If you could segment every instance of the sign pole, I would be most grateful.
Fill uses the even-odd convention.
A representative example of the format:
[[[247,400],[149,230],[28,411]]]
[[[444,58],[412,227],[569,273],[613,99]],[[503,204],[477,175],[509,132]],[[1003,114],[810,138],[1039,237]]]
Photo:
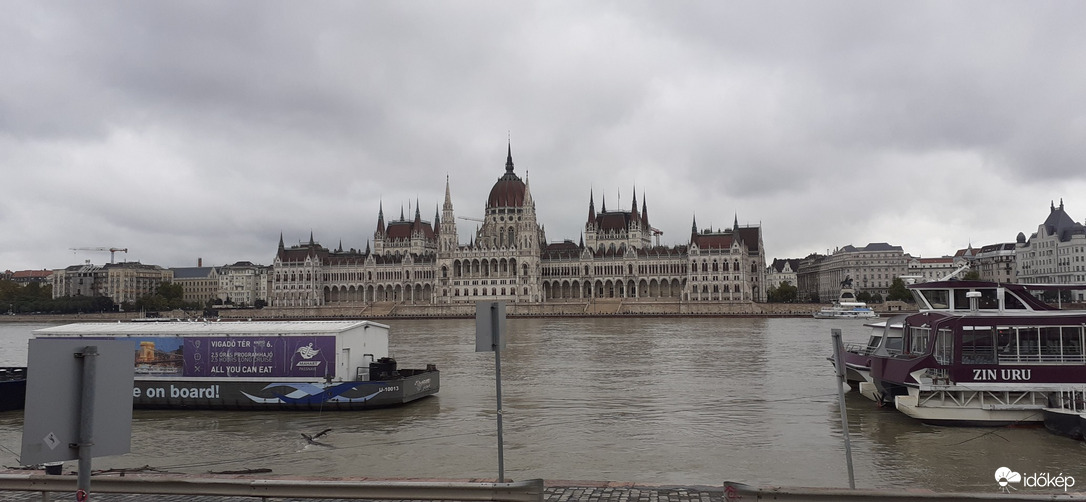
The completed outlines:
[[[501,360],[500,356],[501,350],[501,338],[498,305],[497,303],[492,303],[490,309],[492,336],[492,346],[494,351],[495,357],[496,393],[497,405],[497,428],[498,450],[498,483],[505,483],[504,470],[503,424],[502,419],[503,414],[502,405],[501,380]]]
[[[74,353],[75,357],[83,360],[82,374],[79,431],[79,443],[68,446],[78,448],[78,470],[76,500],[82,502],[89,499],[92,456],[92,448],[94,443],[93,430],[96,364],[98,353],[98,346],[86,346],[81,353]]]
[[[841,354],[842,350],[841,333],[841,329],[831,329],[831,337],[833,342],[834,358],[834,363],[836,370],[840,413],[842,421],[842,425],[850,489],[855,489],[854,472],[852,458],[846,407],[843,385],[845,382],[845,372],[844,363]]]

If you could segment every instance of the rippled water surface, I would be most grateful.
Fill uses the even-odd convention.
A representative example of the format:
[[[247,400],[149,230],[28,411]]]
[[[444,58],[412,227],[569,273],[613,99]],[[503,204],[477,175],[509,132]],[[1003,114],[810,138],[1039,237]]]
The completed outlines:
[[[607,480],[684,484],[717,484],[727,479],[760,485],[847,486],[847,474],[833,371],[826,358],[831,352],[830,328],[842,328],[846,341],[866,339],[866,329],[857,321],[798,319],[693,319],[562,318],[509,320],[509,346],[502,352],[503,412],[506,476],[516,479]],[[440,394],[404,407],[370,412],[299,413],[135,411],[131,454],[95,459],[94,468],[151,466],[164,470],[189,473],[269,467],[277,475],[307,475],[436,478],[494,478],[497,472],[494,354],[474,352],[474,320],[412,320],[391,322],[393,355],[404,368],[436,363],[443,373]],[[927,427],[852,393],[847,400],[857,486],[989,491],[995,488],[993,472],[1003,465],[1024,473],[1045,472],[1074,476],[1086,487],[1086,448],[1079,442],[1051,435],[1043,429],[992,429]],[[0,324],[0,365],[25,364],[29,331],[44,325]],[[0,413],[0,465],[16,465],[21,438],[22,412]],[[331,427],[323,445],[306,444],[300,433],[312,434]]]

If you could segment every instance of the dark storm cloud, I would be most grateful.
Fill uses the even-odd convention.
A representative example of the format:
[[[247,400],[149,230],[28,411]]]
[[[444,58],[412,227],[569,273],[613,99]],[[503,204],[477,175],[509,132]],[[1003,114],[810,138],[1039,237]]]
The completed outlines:
[[[1045,218],[1048,201],[1067,195],[1072,216],[1086,214],[1070,197],[1083,186],[1084,68],[1083,7],[1073,3],[944,2],[677,2],[422,2],[330,2],[313,5],[281,2],[22,3],[0,23],[0,87],[0,155],[8,184],[33,188],[0,202],[0,224],[15,240],[0,253],[0,268],[60,267],[80,260],[67,247],[116,245],[137,250],[128,257],[167,266],[247,260],[269,263],[281,232],[289,245],[315,235],[324,245],[363,248],[372,235],[379,203],[389,219],[418,207],[424,219],[432,219],[448,176],[458,216],[480,216],[489,187],[502,173],[509,138],[518,174],[528,177],[549,239],[579,239],[591,192],[598,204],[628,209],[635,189],[668,244],[684,243],[694,214],[701,226],[728,227],[734,221],[763,224],[769,256],[794,257],[843,245],[886,240],[926,257],[973,244],[1007,241]],[[460,239],[467,243],[474,222],[461,220]],[[993,202],[1013,195],[1014,204]]]

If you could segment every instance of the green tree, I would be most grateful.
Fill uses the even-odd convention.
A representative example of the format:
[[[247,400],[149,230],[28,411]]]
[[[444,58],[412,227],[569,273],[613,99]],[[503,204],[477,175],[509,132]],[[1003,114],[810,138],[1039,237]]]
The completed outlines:
[[[767,302],[774,303],[778,302],[777,297],[777,287],[771,285],[767,290]]]
[[[856,297],[857,301],[863,302],[867,303],[872,302],[872,294],[866,291],[862,291],[858,293],[857,292]]]
[[[904,281],[900,278],[894,278],[888,292],[887,301],[899,301],[912,302],[912,296],[906,287]]]
[[[798,288],[786,282],[781,282],[777,289],[778,301],[784,303],[791,303],[796,301],[798,294]]]
[[[963,274],[962,279],[965,280],[971,280],[973,281],[981,279],[979,271],[973,269],[969,269],[968,271]]]

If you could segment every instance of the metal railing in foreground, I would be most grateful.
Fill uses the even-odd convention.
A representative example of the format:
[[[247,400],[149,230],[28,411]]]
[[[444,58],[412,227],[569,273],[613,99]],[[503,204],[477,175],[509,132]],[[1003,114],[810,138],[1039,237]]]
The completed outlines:
[[[281,498],[341,499],[434,500],[541,502],[544,496],[543,479],[535,479],[509,483],[475,482],[373,481],[347,481],[272,479],[234,479],[151,476],[143,477],[128,476],[124,477],[93,477],[91,483],[91,493],[234,496]],[[15,474],[0,474],[0,490],[39,492],[75,492],[77,477],[72,475]]]

